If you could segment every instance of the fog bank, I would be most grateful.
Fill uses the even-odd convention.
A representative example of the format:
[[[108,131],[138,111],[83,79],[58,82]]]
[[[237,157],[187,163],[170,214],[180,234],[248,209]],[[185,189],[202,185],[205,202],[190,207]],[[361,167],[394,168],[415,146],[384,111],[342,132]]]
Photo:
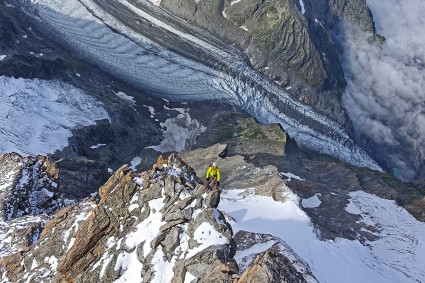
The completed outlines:
[[[348,84],[343,99],[343,104],[357,131],[371,138],[376,142],[392,147],[402,147],[407,152],[417,157],[416,164],[409,164],[402,155],[391,155],[392,163],[399,167],[393,169],[402,171],[403,178],[413,178],[415,173],[412,168],[419,166],[425,155],[425,23],[425,0],[411,0],[407,1],[389,0],[385,1],[375,0],[368,0],[367,2],[372,11],[378,34],[385,36],[386,40],[382,46],[368,43],[369,35],[356,31],[354,27],[347,27],[347,39],[345,43],[344,66]]]

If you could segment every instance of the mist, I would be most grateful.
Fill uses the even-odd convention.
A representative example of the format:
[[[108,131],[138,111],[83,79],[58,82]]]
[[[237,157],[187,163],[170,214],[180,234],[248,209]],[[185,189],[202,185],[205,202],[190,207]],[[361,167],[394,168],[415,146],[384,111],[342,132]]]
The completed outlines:
[[[391,147],[403,148],[407,152],[416,157],[415,164],[409,164],[403,156],[396,153],[389,156],[397,168],[392,169],[402,172],[403,177],[410,179],[414,177],[415,170],[423,160],[425,155],[425,8],[425,0],[411,0],[407,1],[391,0],[367,0],[368,5],[372,11],[377,32],[385,37],[386,41],[383,45],[367,43],[370,35],[359,31],[354,27],[347,27],[347,37],[345,42],[343,59],[347,82],[347,87],[342,99],[344,107],[350,117],[357,132],[372,139],[376,142]]]

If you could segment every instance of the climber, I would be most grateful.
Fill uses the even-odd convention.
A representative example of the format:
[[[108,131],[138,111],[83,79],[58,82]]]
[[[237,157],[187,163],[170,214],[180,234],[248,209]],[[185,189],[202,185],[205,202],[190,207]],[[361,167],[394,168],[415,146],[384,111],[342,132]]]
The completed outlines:
[[[217,164],[218,163],[214,162],[213,163],[208,169],[206,173],[206,181],[208,184],[213,183],[216,181],[217,187],[217,189],[220,185],[220,170],[217,166]],[[210,182],[211,179],[214,182]]]

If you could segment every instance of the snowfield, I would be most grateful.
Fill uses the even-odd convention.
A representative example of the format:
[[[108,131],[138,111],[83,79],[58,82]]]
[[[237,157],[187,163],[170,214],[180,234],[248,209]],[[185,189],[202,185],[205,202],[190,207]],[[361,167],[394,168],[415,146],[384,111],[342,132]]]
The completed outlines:
[[[109,119],[108,114],[101,104],[75,87],[60,82],[37,80],[39,79],[18,79],[0,76],[0,154],[11,152],[27,155],[49,154],[68,146],[68,138],[72,136],[71,130],[85,126],[94,124],[96,120]]]
[[[258,233],[269,234],[282,240],[303,260],[309,265],[314,276],[321,282],[425,282],[425,224],[414,219],[408,212],[391,201],[363,192],[350,193],[351,199],[346,211],[360,215],[365,223],[379,228],[379,240],[362,244],[357,240],[353,241],[341,238],[325,241],[319,240],[306,213],[300,207],[300,199],[287,188],[285,195],[286,201],[282,203],[274,201],[271,197],[252,195],[245,196],[251,190],[224,190],[219,207],[236,221],[230,221],[235,233],[241,230]]]

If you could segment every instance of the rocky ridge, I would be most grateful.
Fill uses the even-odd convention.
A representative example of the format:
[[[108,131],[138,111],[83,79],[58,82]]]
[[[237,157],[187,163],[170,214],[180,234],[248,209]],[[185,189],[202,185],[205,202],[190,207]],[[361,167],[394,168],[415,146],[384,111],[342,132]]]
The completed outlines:
[[[241,270],[234,258],[237,248],[232,228],[221,211],[217,209],[220,201],[220,191],[209,191],[204,187],[192,168],[176,155],[172,155],[167,159],[160,157],[151,170],[140,173],[131,171],[126,165],[117,170],[99,190],[99,201],[88,199],[64,209],[57,213],[53,219],[47,222],[39,240],[33,245],[0,260],[2,282],[103,282],[121,282],[128,280],[139,282],[252,282],[261,277],[271,280],[288,280],[288,282],[306,282],[302,271],[308,270],[302,261],[299,261],[289,248],[280,242],[259,255]],[[275,270],[276,264],[287,266],[282,270]],[[292,262],[300,262],[299,266],[293,267]],[[240,239],[248,236],[237,236]]]
[[[306,167],[302,170],[292,161],[292,170],[303,177],[281,171],[283,164],[258,166],[266,160],[263,154],[242,156],[226,156],[226,145],[218,144],[212,147],[184,152],[178,155],[173,154],[167,159],[160,157],[150,171],[134,172],[126,165],[117,170],[99,190],[100,195],[62,209],[49,222],[47,214],[43,216],[44,221],[35,236],[32,241],[14,247],[2,256],[0,266],[2,282],[121,282],[128,280],[139,282],[278,282],[317,282],[317,269],[311,270],[317,264],[298,254],[285,234],[302,233],[295,237],[305,237],[299,228],[284,225],[277,229],[266,219],[285,216],[289,212],[284,206],[293,202],[303,206],[310,218],[301,218],[313,224],[320,239],[315,245],[326,245],[327,241],[336,241],[337,237],[371,246],[388,236],[375,225],[360,220],[368,216],[353,214],[346,210],[347,201],[361,201],[348,193],[367,189],[367,184],[376,184],[368,191],[390,199],[405,200],[408,192],[386,191],[371,173],[356,171],[364,187],[338,188],[333,183],[341,184],[341,178],[353,179],[349,168],[342,170],[341,165],[303,160]],[[225,187],[224,191],[207,191],[197,176],[204,173],[207,165],[213,161],[218,161],[223,173],[222,183]],[[249,213],[254,213],[262,201],[281,206],[274,216],[265,211],[258,211],[260,218],[252,219]],[[264,216],[264,229],[274,231],[270,234],[256,230],[255,219],[262,220]],[[287,146],[285,155],[278,157],[284,160],[292,159],[294,149]],[[236,206],[248,204],[253,201],[257,203],[247,211],[237,210]],[[320,203],[315,205],[307,205],[314,196]],[[20,224],[28,220],[31,215],[19,218]],[[254,221],[248,226],[239,226],[245,221]],[[15,226],[9,220],[2,228]],[[12,232],[4,231],[8,242]],[[300,199],[292,193],[291,188],[299,195]],[[303,245],[311,245],[306,241]]]

